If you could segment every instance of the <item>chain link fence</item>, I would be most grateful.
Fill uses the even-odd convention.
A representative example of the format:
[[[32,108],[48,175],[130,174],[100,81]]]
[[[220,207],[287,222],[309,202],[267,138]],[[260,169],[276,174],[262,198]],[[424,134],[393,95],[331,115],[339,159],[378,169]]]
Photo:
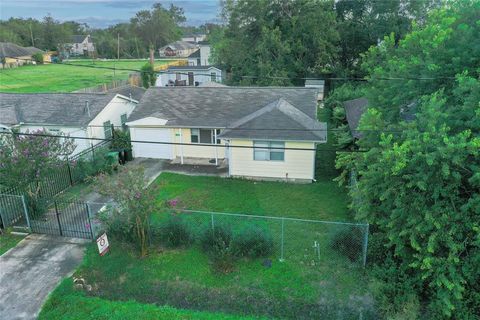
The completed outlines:
[[[368,224],[325,221],[279,217],[200,211],[185,210],[180,213],[176,214],[176,218],[186,223],[196,238],[208,229],[214,229],[220,226],[231,229],[234,236],[248,230],[252,232],[262,233],[272,240],[273,246],[272,258],[281,261],[285,261],[314,266],[318,264],[345,264],[365,267],[368,241]],[[161,229],[163,223],[169,218],[167,214],[152,226],[153,229]]]

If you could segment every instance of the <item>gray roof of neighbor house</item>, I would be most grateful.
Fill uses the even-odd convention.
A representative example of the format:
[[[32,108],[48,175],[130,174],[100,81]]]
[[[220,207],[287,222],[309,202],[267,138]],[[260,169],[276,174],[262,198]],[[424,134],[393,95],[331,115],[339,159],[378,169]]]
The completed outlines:
[[[188,56],[188,58],[200,58],[200,49],[197,50]]]
[[[122,86],[108,90],[107,92],[112,93],[117,93],[129,98],[131,97],[133,99],[137,101],[141,101],[140,100],[143,96],[145,94],[146,90],[145,88],[132,85],[124,85],[126,86]]]
[[[73,43],[81,43],[88,37],[87,41],[90,43],[92,42],[91,39],[92,38],[88,35],[72,35],[70,41]]]
[[[44,51],[35,47],[25,47],[26,50],[32,55],[36,53],[45,53]]]
[[[173,50],[184,50],[194,48],[196,47],[196,45],[189,42],[183,41],[177,41],[163,47],[158,50],[163,51],[168,48],[169,48]]]
[[[0,58],[6,58],[10,57],[12,58],[25,56],[29,56],[32,54],[27,48],[8,42],[0,42]]]
[[[216,69],[220,70],[220,69],[216,67],[211,65],[207,66],[201,65],[198,65],[194,66],[170,66],[169,65],[168,70],[184,70],[182,71],[191,70],[208,70],[213,68]]]
[[[343,102],[343,104],[346,112],[346,116],[349,127],[353,137],[357,139],[361,137],[361,132],[357,131],[358,124],[362,115],[367,109],[368,101],[366,98],[359,98],[357,99],[350,100]]]
[[[269,139],[278,140],[311,141],[326,141],[326,124],[316,122],[317,90],[312,88],[258,87],[154,87],[148,89],[140,102],[129,118],[129,122],[148,117],[153,117],[168,120],[166,126],[217,128],[228,128],[221,135],[225,138]]]
[[[21,123],[30,124],[49,124],[69,126],[83,126],[88,124],[114,97],[116,93],[24,93],[20,94],[16,93],[0,93],[0,123],[9,125],[13,125]],[[88,109],[85,107],[88,100]]]

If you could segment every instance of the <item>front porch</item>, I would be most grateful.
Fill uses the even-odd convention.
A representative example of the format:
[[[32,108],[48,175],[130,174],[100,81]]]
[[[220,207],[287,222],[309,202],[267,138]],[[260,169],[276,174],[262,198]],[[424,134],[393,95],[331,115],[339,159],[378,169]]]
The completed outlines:
[[[172,160],[166,161],[163,167],[163,171],[168,172],[174,172],[181,173],[189,175],[206,175],[226,177],[228,176],[228,161],[225,159],[211,159],[207,158],[187,157],[177,157]]]

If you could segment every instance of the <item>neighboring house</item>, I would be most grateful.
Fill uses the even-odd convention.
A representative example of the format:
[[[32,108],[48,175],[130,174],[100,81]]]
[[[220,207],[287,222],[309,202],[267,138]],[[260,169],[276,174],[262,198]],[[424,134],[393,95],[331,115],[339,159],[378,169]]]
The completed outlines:
[[[159,55],[162,57],[173,57],[186,58],[198,49],[197,45],[189,42],[183,41],[177,41],[163,47],[159,49]]]
[[[311,79],[306,79],[305,82],[305,87],[310,88],[317,88],[318,90],[318,101],[323,100],[324,96],[325,86],[325,80]]]
[[[138,102],[125,96],[115,93],[34,93],[30,94],[0,93],[0,107],[1,111],[0,126],[4,130],[10,130],[15,128],[22,132],[39,130],[45,128],[53,134],[62,132],[71,136],[89,138],[110,138],[112,134],[111,125],[118,126],[124,125]],[[100,142],[99,140],[76,139],[77,146],[73,154],[78,153]]]
[[[72,35],[70,42],[63,45],[63,55],[67,57],[72,56],[81,56],[79,55],[87,56],[91,56],[95,51],[95,47],[91,35]]]
[[[206,41],[202,41],[198,43],[199,45],[199,49],[191,54],[188,58],[188,65],[191,66],[207,66],[211,65],[210,57],[211,53],[211,49],[209,43]]]
[[[362,115],[367,110],[368,102],[367,98],[360,98],[356,99],[350,100],[343,102],[346,114],[346,117],[351,133],[354,138],[359,139],[361,136],[361,132],[357,131],[358,125]]]
[[[345,110],[346,114],[346,118],[353,138],[360,139],[363,134],[358,130],[358,126],[363,113],[367,110],[369,102],[367,98],[362,97],[356,99],[345,101],[343,103]],[[416,114],[418,106],[418,101],[414,101],[400,108],[399,112],[400,120],[409,122],[416,119]]]
[[[315,177],[315,156],[317,143],[325,143],[327,138],[326,123],[320,123],[315,120],[317,115],[317,90],[305,88],[235,87],[189,87],[185,88],[173,87],[161,88],[152,86],[147,91],[128,121],[135,156],[159,159],[178,159],[180,163],[187,163],[189,159],[203,159],[207,162],[220,163],[227,163],[229,176],[238,177],[295,181],[313,181]],[[163,142],[166,144],[134,142],[141,141]]]
[[[223,76],[222,72],[219,68],[212,66],[171,66],[165,71],[161,72],[157,78],[156,83],[156,87],[169,86],[197,86],[203,83],[208,82],[223,82]]]
[[[33,47],[24,47],[17,45],[13,43],[5,42],[0,42],[0,50],[1,68],[8,68],[17,67],[26,64],[30,64],[34,63],[32,55],[38,52],[44,53],[44,59],[46,54],[45,52],[37,48]]]
[[[25,48],[31,55],[32,56],[37,53],[41,53],[43,57],[43,62],[45,63],[49,63],[52,61],[51,58],[51,54],[50,52],[46,52],[42,50],[35,47],[25,47]]]
[[[186,34],[188,35],[184,35],[181,39],[181,41],[196,43],[201,42],[199,41],[204,41],[206,37],[206,34]]]

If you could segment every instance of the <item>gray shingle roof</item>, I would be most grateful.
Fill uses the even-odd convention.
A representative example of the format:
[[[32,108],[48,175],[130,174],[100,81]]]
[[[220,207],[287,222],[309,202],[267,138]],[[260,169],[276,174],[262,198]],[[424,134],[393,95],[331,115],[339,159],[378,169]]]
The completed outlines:
[[[190,70],[208,70],[212,68],[218,69],[218,68],[214,66],[197,65],[195,66],[170,66],[169,65],[168,70],[185,70],[183,71]]]
[[[45,53],[44,51],[35,47],[25,47],[26,50],[32,55],[36,53]]]
[[[146,89],[144,88],[132,85],[124,85],[126,86],[122,86],[108,90],[107,92],[112,93],[117,93],[130,98],[130,97],[135,100],[140,101],[141,97],[142,98],[146,91]]]
[[[131,115],[129,119],[130,122],[148,117],[153,117],[168,120],[166,126],[221,128],[237,128],[223,132],[225,137],[317,141],[324,140],[327,132],[319,130],[326,126],[315,121],[316,117],[317,89],[307,88],[238,87],[155,87],[147,90],[141,101]],[[294,129],[286,131],[277,129]],[[314,133],[309,129],[317,129]]]
[[[88,36],[89,35],[72,35],[70,41],[73,43],[82,43]],[[90,43],[91,43],[91,38],[89,37],[90,38],[86,40]]]
[[[163,47],[158,50],[163,51],[168,48],[169,48],[172,50],[184,50],[194,48],[196,47],[196,45],[189,42],[183,41],[177,41]]]
[[[349,127],[353,137],[357,139],[361,137],[361,132],[356,131],[362,114],[366,111],[368,104],[368,100],[365,98],[359,98],[357,99],[349,100],[344,102],[343,104],[346,112],[346,116]]]
[[[32,124],[51,124],[69,126],[80,126],[87,125],[114,97],[115,93],[100,94],[88,93],[42,93],[28,94],[6,93],[0,93],[0,123],[12,125],[22,122]],[[86,100],[88,102],[90,113],[86,108]],[[3,111],[8,109],[8,113]]]
[[[188,58],[200,58],[200,49],[197,50],[188,56]]]
[[[5,42],[0,42],[0,58],[12,57],[14,58],[15,57],[30,56],[31,54],[29,50],[13,43]]]

